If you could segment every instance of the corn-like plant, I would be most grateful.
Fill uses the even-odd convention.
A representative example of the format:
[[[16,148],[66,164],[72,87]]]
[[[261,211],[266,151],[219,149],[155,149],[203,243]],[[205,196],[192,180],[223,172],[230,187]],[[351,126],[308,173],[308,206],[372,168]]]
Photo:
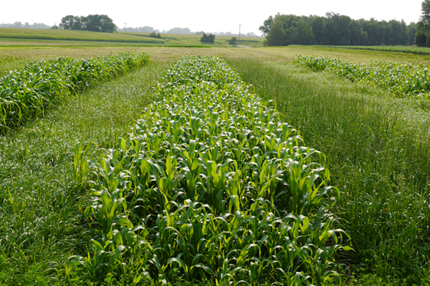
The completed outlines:
[[[173,68],[169,69],[155,87],[153,95],[154,103],[146,108],[126,139],[121,137],[114,148],[101,160],[91,160],[86,184],[90,190],[90,203],[85,212],[92,234],[88,255],[79,260],[92,280],[114,279],[131,284],[155,282],[161,284],[185,281],[196,283],[204,280],[216,284],[251,284],[321,285],[336,275],[340,265],[335,260],[335,254],[342,246],[343,231],[332,227],[336,218],[330,212],[330,204],[340,191],[328,185],[329,173],[323,166],[325,157],[317,151],[302,145],[302,140],[291,126],[280,121],[274,108],[261,101],[230,67],[223,61],[214,57],[184,56]],[[77,146],[77,155],[83,147]]]
[[[359,81],[367,82],[371,84],[391,91],[395,95],[399,97],[412,97],[429,99],[430,94],[430,75],[428,71],[428,66],[424,64],[414,65],[407,63],[398,63],[382,61],[376,61],[366,65],[362,65],[351,63],[345,60],[327,57],[318,57],[298,55],[296,62],[300,64],[311,68],[316,71],[320,71],[327,70],[340,76],[345,77],[354,82]]]
[[[92,82],[97,81],[107,81],[134,68],[140,66],[149,61],[149,55],[145,53],[123,53],[118,55],[109,55],[104,57],[92,58],[85,60],[78,60],[67,57],[63,57],[50,61],[42,61],[31,63],[22,70],[9,72],[0,78],[0,133],[4,132],[12,127],[29,118],[35,115],[43,114],[46,108],[50,107],[69,94],[77,92],[89,87]]]

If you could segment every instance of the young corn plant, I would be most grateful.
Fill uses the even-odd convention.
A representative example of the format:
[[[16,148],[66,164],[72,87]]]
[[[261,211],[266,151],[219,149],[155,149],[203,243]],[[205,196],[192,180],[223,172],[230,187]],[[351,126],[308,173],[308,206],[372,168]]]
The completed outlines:
[[[338,190],[329,186],[329,171],[323,168],[324,156],[315,150],[302,145],[302,140],[291,126],[280,121],[274,108],[261,101],[230,67],[223,61],[214,57],[184,56],[155,86],[153,96],[154,103],[143,111],[142,116],[131,129],[129,137],[118,139],[116,146],[104,158],[89,160],[85,183],[90,203],[85,210],[92,238],[88,243],[88,253],[77,260],[87,270],[88,279],[95,281],[112,281],[135,284],[151,281],[157,285],[183,282],[196,283],[207,281],[215,285],[236,284],[257,284],[320,285],[338,276],[337,271],[343,266],[335,260],[335,255],[340,249],[348,250],[342,239],[349,237],[341,230],[332,228],[336,218],[330,211],[331,203],[339,194]],[[83,147],[77,146],[79,155]]]
[[[424,64],[414,65],[407,63],[398,63],[382,61],[376,61],[366,65],[353,64],[345,60],[327,57],[318,57],[297,55],[296,62],[304,66],[311,68],[316,71],[320,71],[327,70],[341,77],[345,77],[353,82],[358,81],[368,82],[373,85],[389,90],[395,95],[399,97],[408,97],[429,99],[430,93],[430,75],[428,70],[428,66]]]
[[[144,64],[150,60],[149,55],[145,53],[122,53],[118,55],[109,55],[104,57],[92,58],[85,60],[79,60],[67,57],[61,57],[51,61],[41,61],[28,64],[23,70],[19,70],[11,71],[0,78],[0,134],[19,124],[23,121],[36,115],[44,114],[45,110],[69,94],[75,93],[87,88],[95,81],[107,81],[130,70],[138,67]]]

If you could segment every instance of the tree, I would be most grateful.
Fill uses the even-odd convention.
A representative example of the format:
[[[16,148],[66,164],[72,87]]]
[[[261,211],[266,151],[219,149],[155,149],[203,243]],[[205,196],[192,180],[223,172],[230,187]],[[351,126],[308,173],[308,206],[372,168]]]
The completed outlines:
[[[259,27],[259,29],[262,33],[264,37],[267,37],[271,28],[271,26],[273,22],[273,17],[271,16],[270,15],[268,19],[264,21],[263,25]]]
[[[421,8],[422,6],[422,14],[420,18],[420,21],[423,26],[430,27],[430,0],[424,0],[422,3]]]
[[[417,31],[417,27],[416,23],[412,22],[407,26],[407,30],[409,41],[408,45],[413,45],[415,42],[415,38]]]
[[[208,34],[204,33],[200,40],[203,43],[214,43],[215,37],[216,36],[212,34],[206,35]]]
[[[64,17],[63,17],[59,26],[66,30],[82,30],[81,20],[80,17],[76,17],[72,15],[68,15]]]
[[[325,27],[326,18],[317,16],[313,16],[311,21],[311,25],[314,35],[316,41],[318,45],[323,45],[327,44],[327,36],[326,36],[324,27]]]
[[[427,37],[425,33],[423,31],[419,31],[416,33],[415,40],[415,44],[420,47],[422,47],[426,46]]]
[[[237,37],[233,37],[228,41],[230,45],[237,45]]]
[[[285,31],[279,15],[277,15],[273,21],[269,32],[267,36],[267,41],[268,46],[282,46],[286,45],[286,31]]]
[[[62,18],[60,25],[63,29],[70,30],[82,30],[100,32],[107,32],[111,33],[116,31],[116,26],[113,22],[111,18],[106,15],[101,15],[95,14],[97,15],[89,15],[86,17],[81,17],[70,15]]]

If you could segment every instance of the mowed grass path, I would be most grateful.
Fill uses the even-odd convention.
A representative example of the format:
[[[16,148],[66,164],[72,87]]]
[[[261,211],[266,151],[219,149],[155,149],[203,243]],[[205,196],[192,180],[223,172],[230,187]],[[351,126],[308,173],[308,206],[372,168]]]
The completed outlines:
[[[123,135],[128,129],[130,123],[138,118],[142,109],[148,102],[147,96],[150,91],[151,84],[167,69],[170,63],[151,63],[109,83],[101,84],[90,90],[77,96],[68,98],[59,106],[46,112],[45,117],[37,119],[3,137],[0,137],[0,236],[0,285],[44,285],[63,284],[61,280],[65,259],[74,253],[74,248],[80,247],[79,238],[84,227],[79,206],[79,200],[83,196],[74,189],[73,156],[75,142],[93,141],[100,146],[113,141],[115,137]]]
[[[342,226],[351,236],[355,252],[351,252],[341,260],[354,267],[351,275],[375,280],[362,280],[363,285],[381,285],[382,280],[392,284],[383,285],[430,285],[429,267],[430,253],[430,119],[428,103],[414,100],[393,98],[388,92],[361,84],[355,84],[327,73],[317,73],[287,62],[269,63],[256,60],[230,59],[229,64],[239,72],[245,81],[254,85],[258,94],[267,100],[271,99],[275,100],[284,120],[298,129],[307,144],[324,153],[327,157],[328,163],[327,168],[332,172],[332,184],[341,189],[341,197],[337,205],[337,213],[342,219]],[[377,275],[369,278],[368,273]],[[357,270],[363,272],[357,276]]]

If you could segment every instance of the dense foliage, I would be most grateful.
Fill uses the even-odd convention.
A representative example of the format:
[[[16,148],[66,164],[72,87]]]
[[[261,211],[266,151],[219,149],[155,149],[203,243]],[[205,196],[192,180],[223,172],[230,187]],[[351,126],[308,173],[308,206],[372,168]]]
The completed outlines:
[[[91,227],[86,233],[91,233],[88,256],[70,258],[68,274],[72,265],[83,265],[84,277],[94,281],[119,282],[128,285],[138,283],[146,285],[186,281],[192,284],[205,281],[210,284],[263,283],[280,283],[288,285],[321,284],[335,275],[340,265],[334,262],[334,255],[341,247],[342,231],[333,229],[334,217],[330,211],[331,195],[339,195],[338,190],[328,186],[329,172],[321,165],[325,157],[315,150],[302,145],[301,139],[289,125],[279,121],[275,109],[264,104],[226,63],[214,57],[185,56],[172,68],[167,71],[162,81],[157,84],[152,105],[147,107],[127,138],[118,139],[117,148],[111,149],[105,157],[88,161],[82,157],[83,144],[78,146],[75,153],[76,181],[90,187],[90,204],[84,212]]]
[[[99,32],[107,32],[111,33],[116,31],[116,26],[113,22],[111,18],[106,15],[102,15],[94,14],[96,15],[81,16],[77,16],[69,15],[62,18],[60,25],[63,29],[70,30],[81,30]]]
[[[71,93],[79,91],[88,87],[93,80],[108,80],[116,76],[145,63],[149,60],[149,56],[145,53],[127,54],[123,53],[119,55],[112,55],[84,60],[80,60],[67,57],[61,57],[51,61],[41,61],[29,64],[22,70],[16,70],[5,74],[0,80],[0,132],[4,132],[7,129],[34,115],[43,113],[45,109]]]
[[[204,32],[200,40],[203,43],[214,43],[215,39],[215,35],[211,34],[208,35],[205,33]]]
[[[303,45],[406,45],[410,45],[414,43],[417,26],[414,22],[408,25],[403,21],[392,20],[388,22],[384,21],[378,21],[374,19],[366,20],[362,19],[358,20],[354,20],[347,16],[334,13],[327,13],[325,17],[315,16],[277,15],[274,17],[270,16],[263,24],[260,28],[261,32],[265,35],[269,46],[281,46],[294,44]]]
[[[340,76],[345,77],[352,81],[364,81],[376,86],[389,90],[396,95],[400,97],[410,96],[420,98],[424,98],[428,99],[430,94],[430,75],[428,72],[428,66],[423,64],[415,65],[407,63],[397,63],[381,61],[377,61],[367,65],[354,64],[344,60],[327,57],[322,57],[304,56],[298,55],[297,62],[302,65],[307,66],[316,71],[320,71],[327,70]]]

